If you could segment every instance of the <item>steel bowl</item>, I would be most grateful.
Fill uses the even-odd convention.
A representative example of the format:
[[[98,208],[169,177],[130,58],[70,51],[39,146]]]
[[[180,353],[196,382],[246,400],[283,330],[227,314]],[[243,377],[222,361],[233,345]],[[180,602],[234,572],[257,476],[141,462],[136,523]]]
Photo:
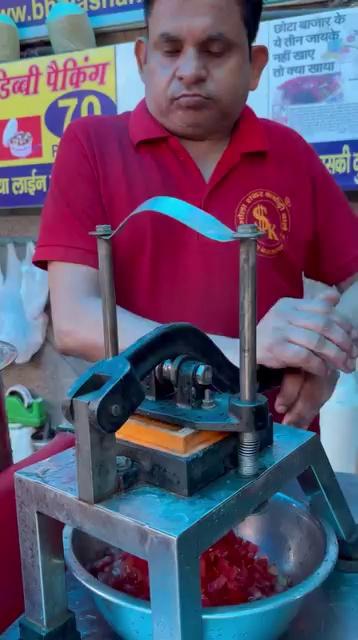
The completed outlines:
[[[333,570],[337,561],[338,547],[335,534],[328,524],[318,521],[309,513],[304,505],[282,494],[276,494],[262,511],[249,517],[236,528],[236,533],[246,539],[256,543],[277,567],[280,573],[290,578],[292,585],[287,591],[269,598],[244,605],[210,608],[203,609],[203,640],[276,640],[286,631],[298,612],[305,597],[319,587]],[[75,576],[92,594],[99,611],[122,640],[152,640],[152,616],[150,604],[117,591],[101,583],[84,568],[101,556],[108,545],[80,531],[65,527],[65,554],[67,566]]]

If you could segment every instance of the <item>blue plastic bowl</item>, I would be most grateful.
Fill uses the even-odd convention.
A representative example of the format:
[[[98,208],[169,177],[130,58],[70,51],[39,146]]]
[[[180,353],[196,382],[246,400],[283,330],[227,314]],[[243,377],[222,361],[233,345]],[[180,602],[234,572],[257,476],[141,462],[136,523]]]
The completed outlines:
[[[276,640],[286,631],[297,614],[305,597],[321,586],[334,568],[338,558],[338,546],[336,536],[330,526],[313,518],[304,505],[278,493],[270,502],[265,510],[248,518],[237,527],[236,532],[244,538],[258,544],[260,548],[277,566],[280,572],[291,579],[293,586],[281,594],[245,605],[203,609],[203,640]],[[92,593],[98,610],[122,640],[152,640],[152,615],[149,603],[114,590],[95,579],[85,568],[93,560],[102,556],[106,545],[82,532],[67,527],[65,531],[65,552],[67,565],[79,581]]]

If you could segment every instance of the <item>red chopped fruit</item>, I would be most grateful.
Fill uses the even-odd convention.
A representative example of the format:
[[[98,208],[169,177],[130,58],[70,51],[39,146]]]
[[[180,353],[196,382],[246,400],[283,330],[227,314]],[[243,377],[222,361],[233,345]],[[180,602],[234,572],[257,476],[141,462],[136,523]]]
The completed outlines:
[[[206,607],[242,604],[268,597],[283,591],[288,585],[288,581],[280,576],[276,567],[270,564],[268,558],[260,555],[258,546],[236,536],[232,530],[203,554],[200,559],[201,588],[202,592],[202,605]],[[92,575],[102,582],[115,589],[144,600],[150,600],[148,565],[146,561],[127,553],[116,550],[110,548],[105,556],[88,567]]]

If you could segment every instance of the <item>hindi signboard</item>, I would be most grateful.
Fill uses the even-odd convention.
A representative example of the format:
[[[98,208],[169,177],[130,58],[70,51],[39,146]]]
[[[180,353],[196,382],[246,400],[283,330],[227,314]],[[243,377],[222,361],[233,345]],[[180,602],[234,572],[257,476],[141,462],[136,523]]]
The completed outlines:
[[[87,11],[93,28],[118,27],[140,26],[144,23],[143,4],[143,0],[66,0],[70,2],[77,4]],[[47,37],[47,33],[46,20],[50,10],[56,4],[56,0],[0,0],[0,13],[13,19],[17,25],[21,40],[42,38]]]
[[[116,90],[115,47],[105,47],[75,54],[24,60],[0,67],[0,207],[17,207],[42,205],[48,188],[51,170],[61,136],[70,122],[79,117],[88,115],[113,114],[117,113]]]

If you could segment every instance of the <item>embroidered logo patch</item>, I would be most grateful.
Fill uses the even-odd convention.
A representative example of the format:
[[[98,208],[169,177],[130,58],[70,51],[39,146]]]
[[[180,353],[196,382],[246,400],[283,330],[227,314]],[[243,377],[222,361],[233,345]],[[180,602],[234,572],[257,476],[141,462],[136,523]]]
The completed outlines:
[[[283,250],[290,229],[291,217],[291,202],[288,197],[284,198],[269,190],[256,190],[249,193],[239,204],[235,212],[235,222],[236,226],[240,224],[256,224],[260,231],[265,234],[258,242],[258,253],[263,256],[270,257],[275,256]]]

